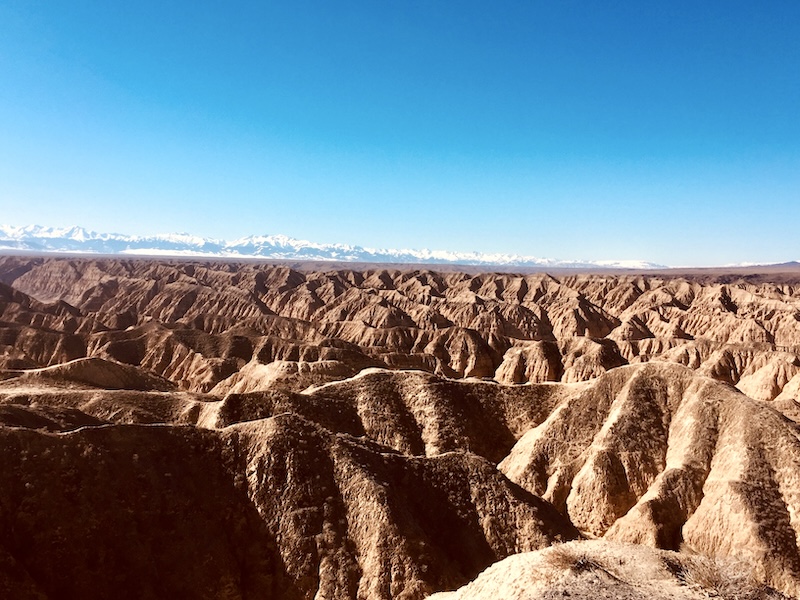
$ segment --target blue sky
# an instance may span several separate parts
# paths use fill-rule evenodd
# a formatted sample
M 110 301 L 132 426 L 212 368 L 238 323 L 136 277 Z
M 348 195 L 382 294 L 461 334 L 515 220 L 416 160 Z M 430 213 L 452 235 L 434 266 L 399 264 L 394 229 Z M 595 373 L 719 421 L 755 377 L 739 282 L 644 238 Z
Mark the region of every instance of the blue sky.
M 137 235 L 178 231 L 230 239 L 251 234 L 279 233 L 321 242 L 342 242 L 368 246 L 515 253 L 565 259 L 642 259 L 676 266 L 800 260 L 800 1 L 625 2 L 311 2 L 33 2 L 0 0 L 0 223 L 80 226 Z

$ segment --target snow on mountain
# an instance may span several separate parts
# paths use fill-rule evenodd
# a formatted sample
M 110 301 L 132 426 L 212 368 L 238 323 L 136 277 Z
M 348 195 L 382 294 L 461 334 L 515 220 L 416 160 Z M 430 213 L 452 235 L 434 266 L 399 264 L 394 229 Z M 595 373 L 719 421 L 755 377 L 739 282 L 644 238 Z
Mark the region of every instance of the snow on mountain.
M 254 235 L 231 241 L 205 238 L 185 233 L 177 233 L 149 236 L 130 236 L 113 233 L 99 233 L 79 227 L 55 228 L 36 225 L 22 226 L 0 225 L 0 249 L 50 253 L 83 253 L 152 256 L 246 258 L 383 263 L 451 264 L 517 267 L 582 268 L 619 268 L 636 269 L 663 268 L 663 266 L 639 260 L 565 261 L 512 254 L 444 251 L 446 250 L 378 249 L 342 244 L 323 244 L 291 238 L 284 235 Z

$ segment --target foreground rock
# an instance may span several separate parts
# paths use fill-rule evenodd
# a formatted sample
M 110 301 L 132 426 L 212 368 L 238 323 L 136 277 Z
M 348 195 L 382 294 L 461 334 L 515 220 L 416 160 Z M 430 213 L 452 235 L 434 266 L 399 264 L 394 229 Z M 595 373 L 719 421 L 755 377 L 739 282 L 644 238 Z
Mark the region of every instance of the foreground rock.
M 410 550 L 400 566 L 367 544 L 349 555 L 367 577 L 364 555 L 380 557 L 371 578 L 388 569 L 425 582 L 417 587 L 430 591 L 491 562 L 491 556 L 504 556 L 529 545 L 545 544 L 560 533 L 532 534 L 529 520 L 573 525 L 591 536 L 674 550 L 682 549 L 749 564 L 756 577 L 787 593 L 796 594 L 800 586 L 800 552 L 795 514 L 800 514 L 798 483 L 800 446 L 798 426 L 766 403 L 753 400 L 732 387 L 678 365 L 655 363 L 618 368 L 595 380 L 576 384 L 536 384 L 505 386 L 476 380 L 452 381 L 421 372 L 370 370 L 348 380 L 329 383 L 302 393 L 280 390 L 231 394 L 225 398 L 182 392 L 80 389 L 72 387 L 28 387 L 12 379 L 0 384 L 0 423 L 57 432 L 108 424 L 171 424 L 179 432 L 192 432 L 185 425 L 196 425 L 223 436 L 249 457 L 234 477 L 258 475 L 249 495 L 262 514 L 271 514 L 276 532 L 289 514 L 327 506 L 328 497 L 342 496 L 345 478 L 338 469 L 357 477 L 356 490 L 376 489 L 370 510 L 356 511 L 351 523 L 393 520 L 376 507 L 400 502 L 400 515 L 409 512 L 408 504 L 431 506 L 438 516 L 414 525 L 396 525 L 383 547 L 400 554 L 410 539 L 426 539 L 451 510 L 473 523 L 494 523 L 482 534 L 487 541 L 497 534 L 504 541 L 488 548 L 463 540 L 441 551 L 440 561 L 468 546 L 459 560 L 473 560 L 471 567 L 439 577 Z M 464 513 L 453 493 L 426 486 L 409 465 L 423 465 L 437 473 L 430 482 L 456 482 L 462 492 L 479 482 L 507 488 L 527 505 L 546 500 L 547 519 L 512 508 L 513 502 Z M 299 471 L 289 479 L 314 485 L 314 500 L 277 509 L 271 503 L 285 491 L 285 475 L 262 497 L 263 474 L 280 463 Z M 334 527 L 338 557 L 353 536 Z M 474 489 L 467 494 L 476 508 L 480 506 Z M 501 520 L 493 511 L 518 515 Z M 444 493 L 441 507 L 430 499 Z M 285 540 L 297 538 L 294 530 L 285 533 Z M 521 487 L 510 485 L 500 472 Z M 405 473 L 398 483 L 396 469 Z
M 21 429 L 0 429 L 0 547 L 2 551 L 0 586 L 6 597 L 93 598 L 250 598 L 422 598 L 430 592 L 463 584 L 495 560 L 578 536 L 576 530 L 552 506 L 508 482 L 491 464 L 477 456 L 458 452 L 435 458 L 409 458 L 376 445 L 331 433 L 299 417 L 287 415 L 212 431 L 188 427 L 94 426 L 59 435 Z
M 779 600 L 787 597 L 759 583 L 744 564 L 645 548 L 640 546 L 596 541 L 584 541 L 559 545 L 533 553 L 521 554 L 505 559 L 486 570 L 476 580 L 454 592 L 433 594 L 430 600 L 552 600 L 564 598 L 614 600 L 703 600 L 710 597 L 726 600 Z

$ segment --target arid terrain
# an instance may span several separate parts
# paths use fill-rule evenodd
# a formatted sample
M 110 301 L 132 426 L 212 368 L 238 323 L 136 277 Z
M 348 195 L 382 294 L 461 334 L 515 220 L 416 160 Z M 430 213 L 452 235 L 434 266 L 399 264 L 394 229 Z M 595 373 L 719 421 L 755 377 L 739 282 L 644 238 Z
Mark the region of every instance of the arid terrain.
M 0 256 L 0 598 L 418 599 L 583 598 L 775 598 L 800 596 L 800 274 L 797 268 L 718 272 L 500 274 L 384 268 L 296 268 L 252 262 Z

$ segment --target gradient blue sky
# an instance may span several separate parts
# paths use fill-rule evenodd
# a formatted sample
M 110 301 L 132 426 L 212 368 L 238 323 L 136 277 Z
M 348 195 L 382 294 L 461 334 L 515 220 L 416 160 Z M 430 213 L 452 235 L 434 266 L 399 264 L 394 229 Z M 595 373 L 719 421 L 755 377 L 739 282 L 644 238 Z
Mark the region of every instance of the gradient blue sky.
M 279 233 L 321 242 L 341 242 L 369 246 L 515 253 L 566 259 L 642 259 L 676 266 L 800 260 L 800 3 L 796 0 L 735 1 L 327 2 L 113 2 L 101 1 L 39 2 L 0 0 L 0 223 L 83 227 L 138 235 L 179 231 L 230 239 L 251 234 Z

